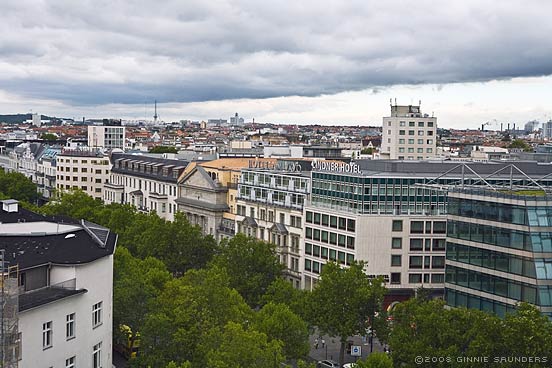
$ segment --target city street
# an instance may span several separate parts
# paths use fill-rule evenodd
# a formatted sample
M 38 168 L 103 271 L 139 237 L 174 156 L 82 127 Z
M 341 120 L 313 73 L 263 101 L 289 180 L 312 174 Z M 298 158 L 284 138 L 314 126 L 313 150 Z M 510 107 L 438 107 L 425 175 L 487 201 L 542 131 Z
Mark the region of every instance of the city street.
M 326 345 L 323 349 L 320 337 L 319 340 L 318 349 L 314 347 L 315 339 L 319 335 L 310 335 L 309 341 L 311 349 L 309 357 L 315 361 L 329 359 L 338 362 L 340 347 L 340 343 L 338 338 L 333 338 L 326 336 L 322 336 L 326 343 Z M 361 346 L 362 358 L 366 358 L 370 352 L 370 345 L 367 341 L 362 343 L 362 338 L 359 336 L 355 336 L 348 339 L 353 341 L 355 345 Z M 376 338 L 374 341 L 373 348 L 373 352 L 383 352 L 383 347 Z M 353 362 L 357 360 L 357 357 L 353 357 L 345 351 L 345 363 Z

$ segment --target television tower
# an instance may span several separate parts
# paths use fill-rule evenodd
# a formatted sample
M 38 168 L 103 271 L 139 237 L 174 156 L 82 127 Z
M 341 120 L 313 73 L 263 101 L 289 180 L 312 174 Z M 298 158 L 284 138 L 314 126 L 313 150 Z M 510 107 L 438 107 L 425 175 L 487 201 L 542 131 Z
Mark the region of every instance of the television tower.
M 156 123 L 159 116 L 158 117 L 157 110 L 157 102 L 155 99 L 154 106 L 154 117 L 153 115 L 154 119 L 154 123 Z

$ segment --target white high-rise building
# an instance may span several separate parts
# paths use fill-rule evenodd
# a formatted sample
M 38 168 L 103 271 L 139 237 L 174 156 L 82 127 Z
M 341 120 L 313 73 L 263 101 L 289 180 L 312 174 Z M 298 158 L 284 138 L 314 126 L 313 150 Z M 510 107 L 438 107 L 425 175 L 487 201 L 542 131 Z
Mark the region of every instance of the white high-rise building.
M 380 155 L 382 159 L 415 160 L 423 160 L 435 157 L 436 153 L 436 142 L 437 118 L 421 112 L 420 106 L 400 106 L 395 104 L 391 106 L 391 116 L 383 118 L 382 141 Z
M 125 127 L 120 125 L 116 126 L 112 125 L 89 125 L 88 128 L 88 147 L 103 148 L 109 149 L 118 148 L 124 151 L 125 141 Z
M 41 125 L 41 115 L 37 113 L 33 113 L 32 116 L 32 125 L 38 127 L 42 126 Z

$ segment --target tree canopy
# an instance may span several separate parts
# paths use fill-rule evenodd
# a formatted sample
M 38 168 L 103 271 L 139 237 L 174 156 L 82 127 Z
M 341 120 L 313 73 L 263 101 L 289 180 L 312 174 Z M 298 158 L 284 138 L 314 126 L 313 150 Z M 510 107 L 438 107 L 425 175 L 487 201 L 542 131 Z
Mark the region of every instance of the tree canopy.
M 178 149 L 176 147 L 166 146 L 158 146 L 151 148 L 149 151 L 149 153 L 155 153 L 159 154 L 164 153 L 178 153 Z
M 5 172 L 3 168 L 0 168 L 0 197 L 7 199 L 16 199 L 20 201 L 25 201 L 31 203 L 35 201 L 38 197 L 37 186 L 31 180 L 21 173 L 15 172 Z
M 339 363 L 341 367 L 344 362 L 345 345 L 348 337 L 358 334 L 363 334 L 370 325 L 375 315 L 380 309 L 386 290 L 381 279 L 370 279 L 364 272 L 364 262 L 354 262 L 347 268 L 342 268 L 334 262 L 329 262 L 324 267 L 321 273 L 320 279 L 310 296 L 308 301 L 309 317 L 310 322 L 317 326 L 322 333 L 339 338 L 341 343 Z

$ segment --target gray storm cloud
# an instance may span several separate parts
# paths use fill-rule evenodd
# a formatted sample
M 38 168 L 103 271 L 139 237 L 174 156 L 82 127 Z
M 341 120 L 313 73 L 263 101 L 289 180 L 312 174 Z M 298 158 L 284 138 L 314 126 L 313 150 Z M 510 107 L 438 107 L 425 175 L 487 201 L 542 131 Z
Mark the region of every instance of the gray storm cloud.
M 552 10 L 550 1 L 415 1 L 209 1 L 53 1 L 3 0 L 1 6 L 3 20 L 0 24 L 0 89 L 25 96 L 60 100 L 72 104 L 140 103 L 155 98 L 164 102 L 192 102 L 244 98 L 262 98 L 293 95 L 310 96 L 371 88 L 376 91 L 383 87 L 397 84 L 454 83 L 552 74 L 552 23 L 547 19 Z

